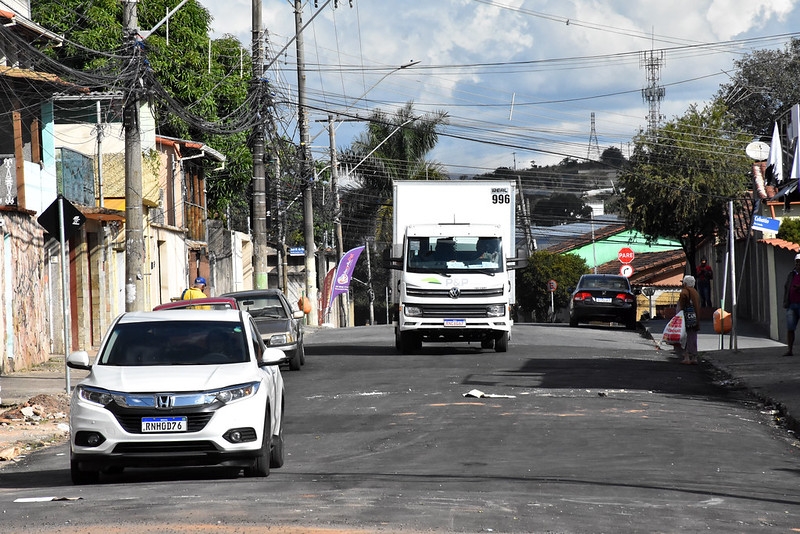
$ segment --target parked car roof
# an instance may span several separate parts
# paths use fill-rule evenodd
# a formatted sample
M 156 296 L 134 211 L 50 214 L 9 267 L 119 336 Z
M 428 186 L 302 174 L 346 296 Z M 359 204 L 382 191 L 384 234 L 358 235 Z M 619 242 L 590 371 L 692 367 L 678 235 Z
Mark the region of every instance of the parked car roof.
M 157 311 L 177 309 L 196 309 L 207 310 L 212 309 L 216 310 L 233 309 L 239 309 L 235 299 L 226 297 L 209 297 L 202 299 L 197 299 L 181 300 L 162 304 L 154 307 L 152 311 Z

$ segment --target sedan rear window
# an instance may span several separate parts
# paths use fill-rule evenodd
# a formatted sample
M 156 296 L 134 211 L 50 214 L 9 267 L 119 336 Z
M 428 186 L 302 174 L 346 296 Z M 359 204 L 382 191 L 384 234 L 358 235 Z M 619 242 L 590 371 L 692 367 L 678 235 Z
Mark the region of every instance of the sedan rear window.
M 234 322 L 218 322 L 163 321 L 157 322 L 120 323 L 115 326 L 99 359 L 100 365 L 131 366 L 194 365 L 217 365 L 229 363 L 240 363 L 248 361 L 249 357 L 241 324 Z

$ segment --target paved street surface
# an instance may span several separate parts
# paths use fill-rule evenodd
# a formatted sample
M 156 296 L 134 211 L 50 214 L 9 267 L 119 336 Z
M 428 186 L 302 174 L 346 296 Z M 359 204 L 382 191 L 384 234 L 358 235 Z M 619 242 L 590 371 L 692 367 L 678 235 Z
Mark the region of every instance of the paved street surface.
M 495 353 L 464 345 L 425 346 L 419 355 L 394 355 L 391 329 L 383 326 L 314 331 L 308 338 L 307 363 L 300 372 L 284 372 L 287 388 L 286 464 L 265 479 L 245 479 L 221 470 L 132 470 L 102 477 L 99 486 L 74 487 L 70 485 L 66 445 L 44 449 L 16 465 L 0 468 L 0 505 L 4 528 L 29 532 L 256 532 L 258 527 L 271 532 L 385 532 L 759 532 L 792 531 L 800 528 L 799 452 L 793 435 L 775 422 L 776 408 L 753 397 L 737 378 L 714 370 L 720 365 L 742 373 L 758 388 L 779 390 L 779 375 L 789 378 L 800 360 L 780 357 L 782 346 L 759 337 L 741 336 L 740 351 L 704 351 L 702 365 L 680 366 L 671 351 L 658 349 L 650 334 L 613 327 L 550 325 L 516 325 L 509 353 Z M 20 502 L 49 496 L 78 500 Z M 782 372 L 766 372 L 780 363 Z M 464 396 L 473 390 L 485 396 Z

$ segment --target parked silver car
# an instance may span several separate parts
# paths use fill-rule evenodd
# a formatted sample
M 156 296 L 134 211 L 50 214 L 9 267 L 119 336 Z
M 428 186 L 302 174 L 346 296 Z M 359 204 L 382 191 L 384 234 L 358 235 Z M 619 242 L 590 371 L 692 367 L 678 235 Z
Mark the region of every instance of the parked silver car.
M 303 338 L 303 311 L 293 309 L 281 289 L 264 289 L 262 290 L 250 290 L 227 293 L 220 296 L 236 299 L 239 308 L 246 311 L 252 316 L 265 343 L 269 347 L 283 350 L 289 360 L 289 368 L 294 371 L 299 370 L 305 362 L 305 358 Z

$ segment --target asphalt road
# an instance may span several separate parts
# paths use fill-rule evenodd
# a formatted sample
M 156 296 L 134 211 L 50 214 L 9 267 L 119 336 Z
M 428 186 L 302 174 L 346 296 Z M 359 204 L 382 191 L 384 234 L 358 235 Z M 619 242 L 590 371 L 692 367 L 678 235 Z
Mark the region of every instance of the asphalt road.
M 316 331 L 307 338 L 306 364 L 300 372 L 284 372 L 287 389 L 286 464 L 265 479 L 245 479 L 218 469 L 131 471 L 103 478 L 98 486 L 76 487 L 70 485 L 66 445 L 31 454 L 24 463 L 0 470 L 0 532 L 265 532 L 386 532 L 766 532 L 800 530 L 800 453 L 792 436 L 773 424 L 771 414 L 740 389 L 730 390 L 717 382 L 710 366 L 683 366 L 640 334 L 619 328 L 516 325 L 509 352 L 501 354 L 463 345 L 425 346 L 419 355 L 395 355 L 391 330 L 382 326 Z M 474 389 L 496 397 L 463 396 Z

